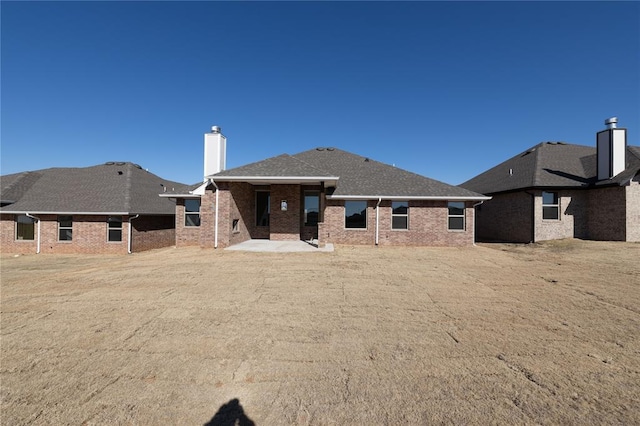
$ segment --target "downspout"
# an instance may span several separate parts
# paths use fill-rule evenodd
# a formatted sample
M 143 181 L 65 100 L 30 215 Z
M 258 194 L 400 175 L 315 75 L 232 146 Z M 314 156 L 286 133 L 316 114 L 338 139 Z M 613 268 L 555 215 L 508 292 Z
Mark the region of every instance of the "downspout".
M 484 200 L 474 204 L 473 205 L 474 211 L 472 229 L 473 246 L 476 246 L 476 207 L 479 206 L 484 203 Z
M 36 254 L 39 254 L 41 250 L 41 235 L 40 218 L 34 216 L 28 213 L 24 214 L 28 217 L 33 219 L 37 221 L 37 247 Z
M 376 206 L 376 221 L 375 240 L 375 245 L 377 246 L 379 242 L 379 206 L 381 202 L 381 197 L 379 197 Z
M 138 218 L 140 214 L 137 214 L 133 217 L 129 217 L 128 224 L 128 254 L 132 254 L 132 228 L 131 221 Z
M 214 249 L 218 249 L 218 234 L 219 212 L 219 207 L 218 209 L 219 201 L 219 189 L 215 182 L 211 179 L 208 180 L 213 184 L 216 189 L 215 198 L 215 208 L 214 231 Z

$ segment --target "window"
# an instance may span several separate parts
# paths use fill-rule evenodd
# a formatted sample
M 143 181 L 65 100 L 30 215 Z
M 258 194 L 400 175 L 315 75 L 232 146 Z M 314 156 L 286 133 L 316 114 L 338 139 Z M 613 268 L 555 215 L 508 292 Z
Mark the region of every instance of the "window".
M 366 217 L 367 201 L 345 201 L 345 228 L 351 229 L 366 228 Z
M 465 231 L 465 202 L 448 202 L 448 230 Z
M 559 220 L 559 201 L 557 192 L 542 192 L 542 198 L 543 220 Z
M 110 216 L 107 221 L 108 225 L 108 242 L 122 242 L 122 216 Z
M 185 226 L 189 227 L 192 226 L 200 226 L 200 199 L 185 199 Z
M 269 226 L 270 208 L 270 192 L 266 191 L 256 191 L 256 226 Z
M 408 202 L 404 201 L 395 202 L 395 200 L 392 204 L 392 229 L 399 230 L 404 230 L 408 229 Z
M 72 236 L 73 226 L 72 216 L 58 216 L 58 229 L 59 241 L 72 241 Z
M 25 215 L 19 215 L 16 219 L 16 240 L 34 240 L 34 224 L 35 220 Z
M 304 199 L 304 226 L 315 226 L 318 224 L 319 216 L 319 192 L 306 192 Z

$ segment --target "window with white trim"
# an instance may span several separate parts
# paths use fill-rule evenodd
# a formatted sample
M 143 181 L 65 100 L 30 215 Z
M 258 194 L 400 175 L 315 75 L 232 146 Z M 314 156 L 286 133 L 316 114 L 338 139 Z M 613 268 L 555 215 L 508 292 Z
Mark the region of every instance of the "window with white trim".
M 465 231 L 465 202 L 448 202 L 448 230 L 459 231 Z
M 559 208 L 560 210 L 558 192 L 546 192 L 542 191 L 542 208 L 543 220 L 559 220 Z
M 108 242 L 122 242 L 122 216 L 109 216 L 107 220 L 108 227 L 107 238 Z
M 409 210 L 408 201 L 392 201 L 392 229 L 397 230 L 407 230 L 408 228 Z
M 73 223 L 72 216 L 65 215 L 63 216 L 58 216 L 58 241 L 72 241 Z
M 185 227 L 195 227 L 200 226 L 200 206 L 201 204 L 200 199 L 185 199 L 184 206 L 185 204 Z
M 20 215 L 16 217 L 16 240 L 34 240 L 34 234 L 35 224 L 34 226 L 35 221 L 34 219 L 25 215 Z
M 361 201 L 345 201 L 345 228 L 350 229 L 366 229 L 367 225 L 366 223 L 366 219 L 367 201 Z

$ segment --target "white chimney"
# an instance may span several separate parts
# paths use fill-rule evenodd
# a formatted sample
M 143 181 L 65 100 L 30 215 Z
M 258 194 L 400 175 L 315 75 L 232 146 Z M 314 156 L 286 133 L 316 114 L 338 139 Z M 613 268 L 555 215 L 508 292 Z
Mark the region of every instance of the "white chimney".
M 626 134 L 626 129 L 617 127 L 617 117 L 612 117 L 605 120 L 606 129 L 597 133 L 597 174 L 598 180 L 603 180 L 612 178 L 622 172 L 626 167 L 626 149 L 627 145 Z
M 218 126 L 212 126 L 210 133 L 205 133 L 204 138 L 204 175 L 205 179 L 211 175 L 219 172 L 225 170 L 226 166 L 226 137 L 221 132 L 221 128 Z

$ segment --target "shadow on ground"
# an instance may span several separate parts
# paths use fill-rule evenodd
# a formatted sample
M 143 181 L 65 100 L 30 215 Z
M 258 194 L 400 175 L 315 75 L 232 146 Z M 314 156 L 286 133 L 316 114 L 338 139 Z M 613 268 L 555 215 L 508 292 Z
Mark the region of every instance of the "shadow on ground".
M 237 398 L 235 398 L 221 406 L 211 420 L 204 425 L 207 426 L 255 426 L 255 423 L 246 415 L 242 406 Z

